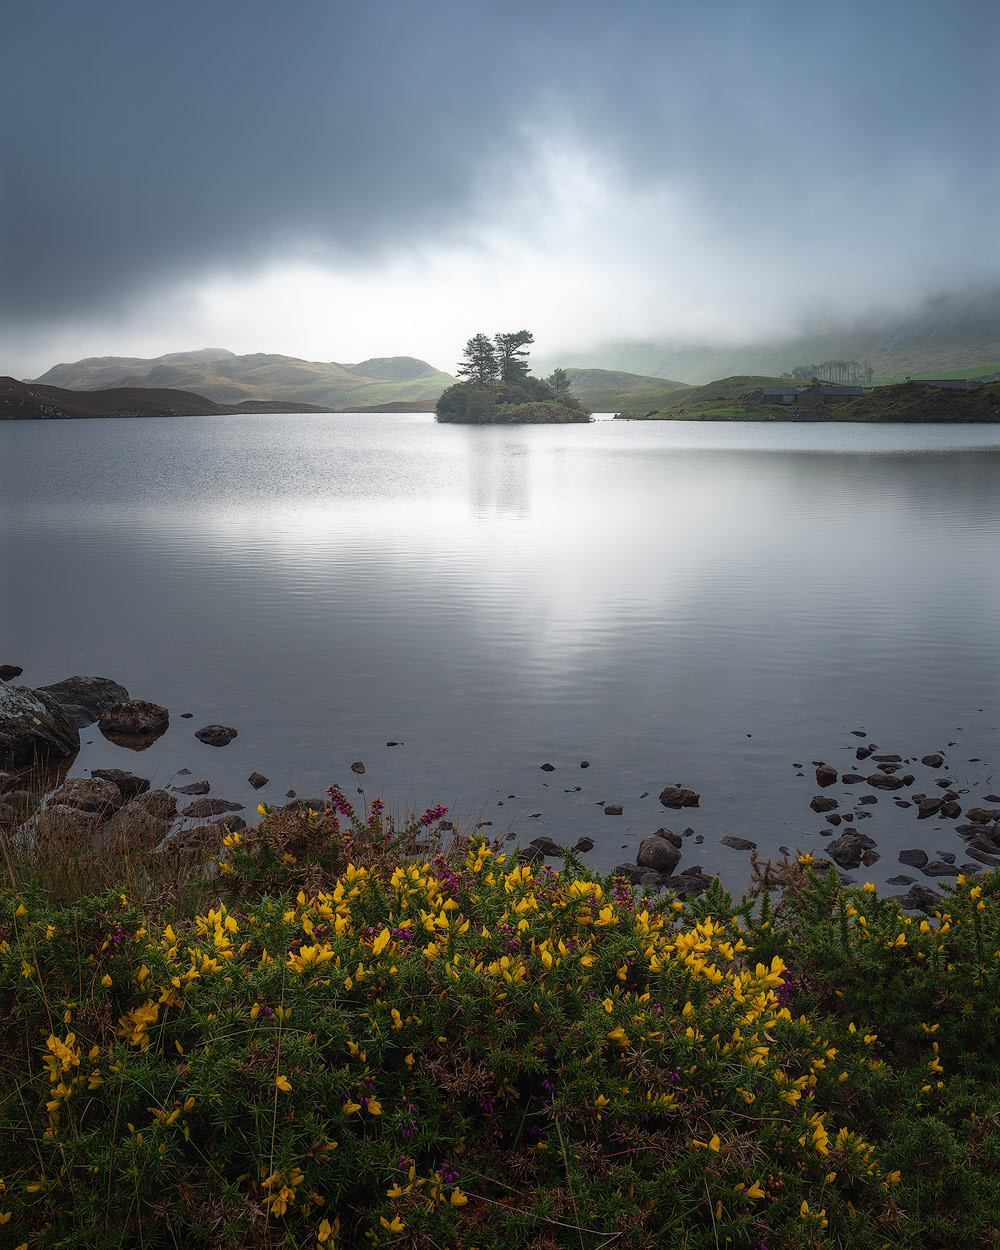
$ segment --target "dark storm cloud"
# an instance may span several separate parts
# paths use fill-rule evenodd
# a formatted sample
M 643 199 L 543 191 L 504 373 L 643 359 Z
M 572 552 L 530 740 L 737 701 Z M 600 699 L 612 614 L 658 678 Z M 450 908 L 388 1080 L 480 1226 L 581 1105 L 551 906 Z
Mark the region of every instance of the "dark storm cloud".
M 620 195 L 659 185 L 678 188 L 699 206 L 706 232 L 731 245 L 787 251 L 790 264 L 836 268 L 851 250 L 879 249 L 894 241 L 964 279 L 980 265 L 996 273 L 998 95 L 993 64 L 1000 35 L 1000 8 L 991 0 L 846 3 L 626 0 L 622 4 L 528 0 L 351 0 L 174 0 L 170 3 L 13 0 L 2 19 L 6 48 L 2 222 L 2 297 L 7 316 L 21 323 L 80 318 L 211 270 L 234 270 L 296 251 L 359 266 L 389 247 L 469 233 L 484 172 L 498 197 L 516 177 L 525 124 L 568 126 L 614 169 Z

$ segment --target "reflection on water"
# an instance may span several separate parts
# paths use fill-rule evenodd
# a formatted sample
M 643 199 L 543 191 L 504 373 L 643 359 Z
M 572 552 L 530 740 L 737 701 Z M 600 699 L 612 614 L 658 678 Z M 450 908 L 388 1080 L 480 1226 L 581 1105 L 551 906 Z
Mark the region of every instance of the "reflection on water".
M 213 792 L 256 806 L 245 779 L 255 768 L 274 779 L 261 798 L 319 792 L 362 758 L 373 790 L 480 809 L 495 832 L 518 813 L 518 836 L 595 837 L 594 864 L 610 868 L 661 823 L 690 824 L 705 840 L 681 862 L 737 872 L 745 858 L 717 845 L 722 833 L 752 838 L 764 849 L 817 842 L 824 822 L 809 811 L 812 759 L 849 762 L 862 728 L 885 750 L 913 756 L 945 748 L 960 783 L 995 788 L 1000 605 L 1000 430 L 983 427 L 713 426 L 599 422 L 590 426 L 483 429 L 436 425 L 422 414 L 4 423 L 3 661 L 24 665 L 27 685 L 87 672 L 121 680 L 133 694 L 171 707 L 171 728 L 141 759 L 163 782 L 182 766 L 213 781 Z M 867 828 L 887 846 L 956 837 L 883 799 Z M 656 805 L 658 789 L 677 781 L 703 793 L 702 808 L 679 820 Z M 85 747 L 73 770 L 131 765 L 96 732 L 84 731 Z M 237 726 L 241 736 L 222 751 L 202 745 L 192 732 L 211 720 Z M 622 801 L 624 817 L 605 817 L 603 803 Z M 873 872 L 896 870 L 894 851 Z

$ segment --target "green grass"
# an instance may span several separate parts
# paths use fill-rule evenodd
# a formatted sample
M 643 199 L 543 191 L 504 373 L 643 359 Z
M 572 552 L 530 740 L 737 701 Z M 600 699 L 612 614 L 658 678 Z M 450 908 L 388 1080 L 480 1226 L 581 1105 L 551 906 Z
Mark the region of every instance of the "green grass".
M 0 1020 L 7 1077 L 0 1093 L 0 1235 L 10 1247 L 392 1247 L 460 1250 L 654 1248 L 953 1250 L 996 1246 L 1000 1229 L 1000 874 L 959 881 L 933 918 L 903 916 L 896 903 L 815 872 L 808 856 L 755 867 L 752 895 L 737 904 L 717 887 L 700 900 L 637 896 L 624 881 L 593 876 L 569 853 L 560 871 L 532 871 L 475 836 L 419 852 L 441 809 L 396 827 L 376 804 L 360 815 L 334 790 L 329 811 L 298 817 L 268 812 L 258 828 L 226 836 L 200 871 L 198 910 L 176 909 L 156 855 L 130 866 L 137 896 L 113 888 L 69 898 L 66 882 L 8 845 L 9 888 L 0 898 Z

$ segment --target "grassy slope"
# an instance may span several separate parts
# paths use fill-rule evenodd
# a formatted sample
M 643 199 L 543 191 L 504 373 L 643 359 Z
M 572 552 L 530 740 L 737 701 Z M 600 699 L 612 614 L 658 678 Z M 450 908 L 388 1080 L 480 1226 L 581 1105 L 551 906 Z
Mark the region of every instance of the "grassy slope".
M 118 416 L 161 417 L 192 415 L 228 415 L 240 412 L 320 412 L 326 409 L 306 404 L 280 404 L 273 401 L 248 401 L 238 405 L 221 404 L 189 391 L 165 388 L 116 388 L 92 391 L 78 391 L 32 383 L 23 383 L 11 378 L 0 378 L 0 420 L 101 418 Z
M 312 362 L 275 354 L 236 356 L 216 348 L 198 352 L 179 353 L 150 360 L 95 358 L 56 366 L 38 381 L 77 390 L 117 387 L 152 387 L 194 391 L 219 403 L 236 404 L 251 400 L 314 404 L 327 409 L 348 409 L 405 400 L 423 401 L 436 399 L 455 379 L 411 357 L 379 358 L 352 367 L 331 362 Z M 367 365 L 374 371 L 370 377 L 358 371 Z
M 653 376 L 601 369 L 579 369 L 571 368 L 566 370 L 570 380 L 572 394 L 586 407 L 592 411 L 621 411 L 626 408 L 649 409 L 663 406 L 668 393 L 684 384 Z

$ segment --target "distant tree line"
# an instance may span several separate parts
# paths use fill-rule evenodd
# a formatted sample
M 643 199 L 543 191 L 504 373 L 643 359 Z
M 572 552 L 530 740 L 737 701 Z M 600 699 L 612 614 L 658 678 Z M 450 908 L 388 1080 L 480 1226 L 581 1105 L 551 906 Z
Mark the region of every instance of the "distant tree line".
M 814 379 L 832 382 L 865 385 L 871 385 L 874 374 L 873 367 L 867 363 L 862 364 L 854 360 L 835 360 L 831 359 L 819 364 L 805 364 L 795 366 L 792 370 L 781 375 L 785 378 L 801 380 L 810 380 Z
M 565 370 L 558 368 L 545 380 L 532 377 L 527 363 L 528 349 L 535 339 L 529 330 L 488 335 L 478 332 L 467 343 L 456 373 L 465 380 L 444 391 L 435 408 L 438 421 L 460 423 L 545 423 L 589 420 L 589 415 L 570 392 L 570 380 Z

